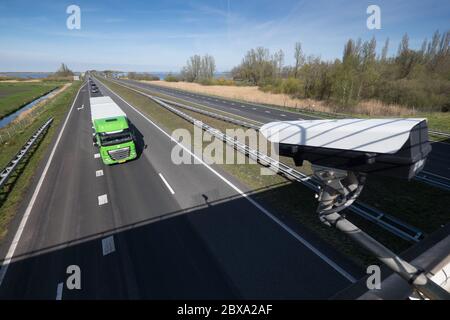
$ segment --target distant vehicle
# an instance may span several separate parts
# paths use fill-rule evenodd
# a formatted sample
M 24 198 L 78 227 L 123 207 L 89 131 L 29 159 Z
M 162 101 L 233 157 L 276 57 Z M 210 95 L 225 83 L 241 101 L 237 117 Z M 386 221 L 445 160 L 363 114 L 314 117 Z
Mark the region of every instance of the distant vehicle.
M 91 114 L 92 125 L 94 130 L 93 137 L 93 141 L 95 146 L 99 147 L 100 155 L 104 164 L 108 165 L 118 163 L 122 163 L 136 158 L 137 154 L 135 144 L 135 137 L 129 125 L 129 121 L 126 115 L 118 105 L 108 96 L 102 97 L 94 97 L 90 98 Z

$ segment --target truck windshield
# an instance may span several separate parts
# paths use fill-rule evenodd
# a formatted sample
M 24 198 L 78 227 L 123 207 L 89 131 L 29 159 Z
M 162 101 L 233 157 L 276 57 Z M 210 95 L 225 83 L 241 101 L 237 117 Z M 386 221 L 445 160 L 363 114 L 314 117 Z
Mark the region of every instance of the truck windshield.
M 101 146 L 106 146 L 118 144 L 127 142 L 132 140 L 132 136 L 130 130 L 126 129 L 120 132 L 110 134 L 106 133 L 101 133 L 100 136 Z

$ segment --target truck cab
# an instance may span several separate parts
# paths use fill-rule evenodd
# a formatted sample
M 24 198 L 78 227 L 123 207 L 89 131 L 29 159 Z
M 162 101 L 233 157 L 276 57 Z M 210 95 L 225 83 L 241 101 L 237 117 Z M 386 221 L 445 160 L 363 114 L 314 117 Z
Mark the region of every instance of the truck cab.
M 108 165 L 118 163 L 122 163 L 136 158 L 137 154 L 136 151 L 134 134 L 130 127 L 130 123 L 126 115 L 114 101 L 109 97 L 96 97 L 90 98 L 92 123 L 93 129 L 93 143 L 99 148 L 99 152 L 102 159 L 103 163 Z

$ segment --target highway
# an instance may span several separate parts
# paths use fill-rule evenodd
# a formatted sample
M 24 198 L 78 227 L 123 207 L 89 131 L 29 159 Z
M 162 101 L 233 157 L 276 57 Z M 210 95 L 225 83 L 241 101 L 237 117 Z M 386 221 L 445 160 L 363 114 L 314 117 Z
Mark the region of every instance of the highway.
M 67 119 L 40 167 L 7 237 L 0 246 L 1 258 L 11 256 L 9 264 L 3 264 L 0 274 L 0 299 L 214 299 L 218 298 L 273 299 L 327 299 L 348 286 L 358 278 L 358 272 L 346 260 L 312 236 L 301 234 L 276 218 L 275 214 L 246 195 L 247 189 L 218 168 L 204 164 L 190 165 L 176 165 L 171 162 L 170 155 L 175 143 L 160 127 L 99 83 L 101 94 L 110 95 L 125 112 L 133 125 L 138 141 L 139 157 L 135 160 L 121 165 L 107 166 L 103 165 L 92 142 L 89 103 L 90 92 L 85 85 L 75 100 Z M 81 271 L 81 289 L 70 290 L 65 286 L 67 266 L 78 265 Z M 270 115 L 258 114 L 259 119 L 269 119 Z
M 125 84 L 133 85 L 137 87 L 176 98 L 195 103 L 204 105 L 217 110 L 223 111 L 249 119 L 263 123 L 274 121 L 292 121 L 304 119 L 318 119 L 313 116 L 302 113 L 297 113 L 250 103 L 246 103 L 225 98 L 221 98 L 159 86 L 132 80 L 119 80 Z M 445 142 L 434 142 L 432 145 L 433 149 L 428 157 L 424 172 L 428 172 L 446 179 L 450 179 L 450 141 Z M 450 180 L 446 181 L 450 185 Z

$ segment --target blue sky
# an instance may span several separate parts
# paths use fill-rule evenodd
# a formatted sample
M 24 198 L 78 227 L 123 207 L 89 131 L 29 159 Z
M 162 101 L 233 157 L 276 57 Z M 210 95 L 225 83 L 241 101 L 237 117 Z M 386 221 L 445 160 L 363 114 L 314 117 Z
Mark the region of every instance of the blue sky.
M 78 72 L 88 69 L 116 69 L 128 71 L 178 71 L 190 55 L 210 53 L 215 57 L 218 71 L 226 71 L 239 63 L 247 50 L 254 47 L 263 46 L 273 50 L 284 49 L 287 64 L 292 63 L 293 46 L 296 41 L 301 41 L 306 54 L 320 55 L 324 59 L 341 58 L 344 42 L 350 38 L 368 39 L 375 35 L 380 50 L 387 36 L 391 39 L 390 53 L 394 53 L 403 34 L 409 32 L 411 47 L 419 47 L 425 37 L 429 38 L 437 28 L 442 32 L 450 29 L 450 0 L 393 0 L 385 1 L 345 0 L 247 0 L 231 0 L 101 1 L 40 1 L 1 0 L 0 5 L 0 71 L 54 71 L 62 61 Z M 368 30 L 366 26 L 366 9 L 371 3 L 381 7 L 382 30 Z M 66 25 L 66 7 L 76 3 L 81 9 L 81 30 L 67 30 Z

